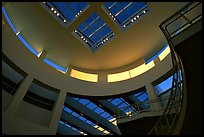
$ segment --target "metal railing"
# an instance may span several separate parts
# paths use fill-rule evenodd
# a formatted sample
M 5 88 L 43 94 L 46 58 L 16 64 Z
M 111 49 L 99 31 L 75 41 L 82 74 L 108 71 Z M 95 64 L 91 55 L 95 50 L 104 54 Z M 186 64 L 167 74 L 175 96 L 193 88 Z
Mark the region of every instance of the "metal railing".
M 180 58 L 177 54 L 174 49 L 174 46 L 170 39 L 176 35 L 171 35 L 176 32 L 180 32 L 186 29 L 196 22 L 202 19 L 202 10 L 198 9 L 202 6 L 202 3 L 198 2 L 191 2 L 185 6 L 180 10 L 160 24 L 160 28 L 164 34 L 169 44 L 169 45 L 171 52 L 173 69 L 172 70 L 174 75 L 173 76 L 172 88 L 168 103 L 162 115 L 157 122 L 153 128 L 149 131 L 148 135 L 168 135 L 173 134 L 181 111 L 182 104 L 184 93 L 185 91 L 186 93 L 186 83 L 185 74 L 181 59 Z M 172 31 L 168 30 L 168 26 L 169 26 L 179 19 L 181 16 L 186 22 L 179 26 L 174 30 Z M 176 110 L 173 114 L 170 113 L 173 108 Z M 192 15 L 190 19 L 188 15 Z M 181 73 L 178 71 L 181 70 Z M 182 83 L 181 81 L 180 83 L 181 79 L 182 78 Z M 189 13 L 192 12 L 192 14 Z M 196 12 L 194 11 L 197 10 Z M 182 77 L 181 76 L 182 73 Z
M 148 100 L 150 101 L 136 103 L 129 106 L 128 107 L 120 108 L 123 112 L 129 108 L 131 108 L 135 105 L 140 107 L 134 107 L 134 109 L 130 109 L 130 111 L 126 111 L 126 113 L 118 113 L 118 119 L 127 117 L 139 114 L 139 113 L 146 112 L 148 111 L 153 112 L 150 108 L 151 104 L 156 103 L 161 103 L 166 100 L 166 105 L 165 103 L 163 107 L 155 111 L 163 111 L 161 116 L 158 120 L 154 126 L 147 134 L 150 135 L 168 135 L 173 134 L 175 128 L 181 111 L 182 103 L 184 95 L 184 92 L 186 92 L 186 83 L 185 74 L 181 59 L 180 58 L 175 51 L 173 43 L 171 42 L 171 38 L 177 35 L 181 32 L 189 27 L 198 21 L 202 19 L 202 7 L 202 3 L 198 2 L 191 2 L 185 6 L 180 10 L 168 18 L 160 24 L 160 28 L 164 34 L 170 47 L 172 60 L 172 71 L 173 77 L 172 82 L 172 86 L 170 89 L 170 94 L 166 96 L 162 96 L 155 100 Z M 149 106 L 148 108 L 142 109 L 141 105 Z

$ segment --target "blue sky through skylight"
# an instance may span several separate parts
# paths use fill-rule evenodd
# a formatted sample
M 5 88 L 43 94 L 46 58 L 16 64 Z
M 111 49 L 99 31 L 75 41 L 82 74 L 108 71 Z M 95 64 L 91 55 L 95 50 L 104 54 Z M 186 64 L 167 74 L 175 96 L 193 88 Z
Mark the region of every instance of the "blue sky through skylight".
M 44 62 L 53 67 L 65 73 L 67 69 L 68 68 L 65 68 L 56 64 L 50 60 L 46 58 L 44 58 Z
M 133 25 L 135 22 L 137 20 L 147 13 L 149 10 L 146 2 L 105 2 L 104 6 L 105 12 L 106 10 L 111 17 L 119 26 L 122 30 L 129 25 Z
M 162 93 L 172 87 L 172 84 L 173 76 L 172 76 L 168 78 L 159 84 L 154 87 L 160 91 L 160 93 Z
M 46 4 L 51 10 L 55 14 L 65 23 L 70 23 L 74 21 L 79 15 L 85 11 L 88 7 L 89 6 L 87 2 L 46 2 Z
M 99 47 L 99 46 L 103 45 L 113 37 L 114 33 L 112 31 L 102 19 L 94 12 L 91 16 L 90 16 L 76 28 L 75 32 L 79 38 L 83 40 L 92 51 L 95 52 Z

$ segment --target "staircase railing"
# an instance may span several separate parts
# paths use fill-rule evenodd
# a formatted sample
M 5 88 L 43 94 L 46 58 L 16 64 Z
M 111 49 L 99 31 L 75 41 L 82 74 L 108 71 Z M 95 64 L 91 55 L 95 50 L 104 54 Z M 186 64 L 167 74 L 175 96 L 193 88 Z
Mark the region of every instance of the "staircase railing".
M 175 35 L 171 35 L 176 32 L 180 32 L 191 26 L 194 23 L 202 19 L 202 10 L 198 9 L 203 4 L 199 2 L 191 2 L 160 24 L 160 28 L 164 34 L 169 44 L 169 45 L 171 52 L 173 69 L 172 70 L 174 75 L 173 76 L 172 88 L 169 100 L 164 112 L 155 125 L 149 132 L 148 134 L 151 135 L 155 134 L 158 135 L 167 135 L 174 134 L 174 131 L 178 121 L 181 110 L 183 98 L 185 96 L 187 96 L 183 94 L 186 93 L 186 83 L 185 74 L 181 59 L 180 58 L 177 54 L 174 49 L 174 46 L 171 40 Z M 186 22 L 187 20 L 187 23 L 181 23 L 183 24 L 173 31 L 169 32 L 168 27 L 170 25 L 174 22 L 180 18 L 181 17 L 183 17 Z M 173 107 L 176 111 L 177 112 L 174 114 L 170 114 L 170 112 Z M 185 15 L 190 15 L 190 12 L 193 12 L 193 18 L 189 18 Z M 182 81 L 179 85 L 179 81 L 181 81 L 181 77 L 182 77 Z M 195 13 L 194 10 L 198 10 Z M 182 71 L 180 73 L 179 69 L 180 70 Z
M 154 112 L 150 110 L 150 106 L 153 103 L 165 101 L 168 103 L 163 107 L 161 107 L 161 109 L 155 111 L 163 111 L 161 116 L 158 120 L 154 126 L 147 134 L 150 135 L 168 135 L 172 134 L 179 133 L 174 131 L 178 121 L 182 118 L 179 117 L 181 110 L 185 110 L 184 103 L 183 105 L 183 100 L 187 101 L 186 100 L 186 83 L 185 74 L 181 59 L 180 58 L 177 54 L 174 49 L 174 45 L 171 40 L 173 36 L 174 37 L 184 30 L 186 29 L 198 21 L 202 19 L 202 3 L 200 2 L 190 2 L 185 6 L 177 12 L 168 18 L 160 24 L 160 28 L 164 34 L 170 47 L 172 60 L 172 72 L 173 76 L 172 81 L 172 86 L 170 89 L 170 95 L 163 97 L 159 97 L 155 100 L 151 100 L 143 102 L 136 103 L 124 108 L 119 108 L 127 113 L 123 114 L 118 113 L 118 115 L 117 119 L 123 118 L 131 116 L 136 115 L 139 113 L 148 112 L 146 111 Z M 141 109 L 141 105 L 149 106 L 144 109 Z M 134 109 L 130 109 L 130 111 L 124 111 L 126 110 L 133 107 L 135 105 Z

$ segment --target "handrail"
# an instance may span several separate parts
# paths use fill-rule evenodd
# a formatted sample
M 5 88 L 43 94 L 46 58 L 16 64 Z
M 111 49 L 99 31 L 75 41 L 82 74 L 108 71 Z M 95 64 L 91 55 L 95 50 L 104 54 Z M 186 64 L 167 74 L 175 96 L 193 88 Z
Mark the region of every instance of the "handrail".
M 188 4 L 185 6 L 180 10 L 168 18 L 160 24 L 160 28 L 164 34 L 169 44 L 169 45 L 171 52 L 173 69 L 172 70 L 174 75 L 173 76 L 172 88 L 168 103 L 162 115 L 151 130 L 148 133 L 148 135 L 156 134 L 157 135 L 162 135 L 160 134 L 166 135 L 173 134 L 175 127 L 177 123 L 178 117 L 180 114 L 184 93 L 186 89 L 186 82 L 184 70 L 181 59 L 180 58 L 177 54 L 174 49 L 174 45 L 171 40 L 172 37 L 171 36 L 166 29 L 167 25 L 168 25 L 173 22 L 172 21 L 165 26 L 162 26 L 166 23 L 179 14 L 190 5 L 194 4 L 193 2 L 189 4 Z M 170 114 L 170 112 L 173 107 L 176 111 L 176 112 L 174 115 Z M 184 12 L 186 13 L 200 4 L 201 3 L 198 3 L 189 10 Z M 182 81 L 181 83 L 178 81 L 181 81 L 181 77 L 180 76 L 182 72 Z M 194 17 L 193 20 L 194 20 L 201 15 Z M 181 70 L 181 73 L 179 73 L 179 70 Z M 175 96 L 177 94 L 180 96 Z M 202 13 L 201 16 L 202 18 Z M 174 21 L 176 20 L 175 18 Z
M 153 112 L 152 109 L 151 111 L 149 106 L 151 106 L 151 104 L 158 103 L 164 103 L 164 101 L 168 101 L 170 97 L 168 96 L 170 95 L 165 95 L 167 96 L 161 96 L 156 99 L 148 100 L 146 100 L 142 102 L 133 103 L 128 105 L 129 106 L 120 107 L 119 109 L 124 111 L 128 109 L 131 110 L 125 113 L 127 114 L 121 114 L 120 111 L 117 111 L 117 114 L 116 119 L 119 119 L 127 117 L 133 116 L 133 114 L 135 114 L 145 112 Z M 163 110 L 166 105 L 165 106 L 161 106 L 161 109 L 157 110 L 153 110 L 156 111 Z M 167 92 L 171 90 L 168 89 L 166 93 L 169 93 Z M 141 107 L 144 106 L 145 106 L 145 108 Z

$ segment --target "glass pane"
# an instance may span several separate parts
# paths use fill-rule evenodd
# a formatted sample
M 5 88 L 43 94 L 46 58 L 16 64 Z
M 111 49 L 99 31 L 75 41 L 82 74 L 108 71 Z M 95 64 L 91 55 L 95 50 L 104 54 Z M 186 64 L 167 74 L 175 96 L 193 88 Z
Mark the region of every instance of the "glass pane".
M 122 9 L 118 3 L 114 5 L 110 10 L 110 12 L 114 15 L 118 13 L 118 12 L 122 10 Z
M 70 108 L 64 107 L 64 110 L 69 113 L 73 112 L 71 111 L 73 110 L 68 109 Z
M 102 110 L 102 109 L 98 107 L 99 108 L 97 108 L 93 111 L 96 112 L 98 114 L 103 112 L 105 110 Z
M 122 102 L 120 99 L 117 98 L 112 101 L 110 102 L 116 106 Z
M 128 105 L 124 103 L 123 103 L 117 107 L 120 108 L 122 110 L 126 109 Z
M 85 99 L 80 99 L 79 102 L 84 105 L 88 104 L 90 101 Z
M 80 115 L 74 112 L 72 112 L 72 116 L 73 115 L 76 117 L 80 116 Z
M 101 114 L 102 117 L 106 118 L 111 115 L 106 112 L 105 112 Z
M 87 120 L 83 117 L 81 116 L 78 118 L 81 119 L 83 121 Z
M 128 18 L 127 14 L 125 12 L 121 12 L 117 17 L 117 18 L 122 25 Z
M 90 102 L 87 106 L 88 108 L 93 109 L 97 107 L 95 104 L 91 103 Z
M 148 97 L 149 96 L 145 93 L 139 96 L 138 97 L 139 100 L 142 101 L 146 100 Z

